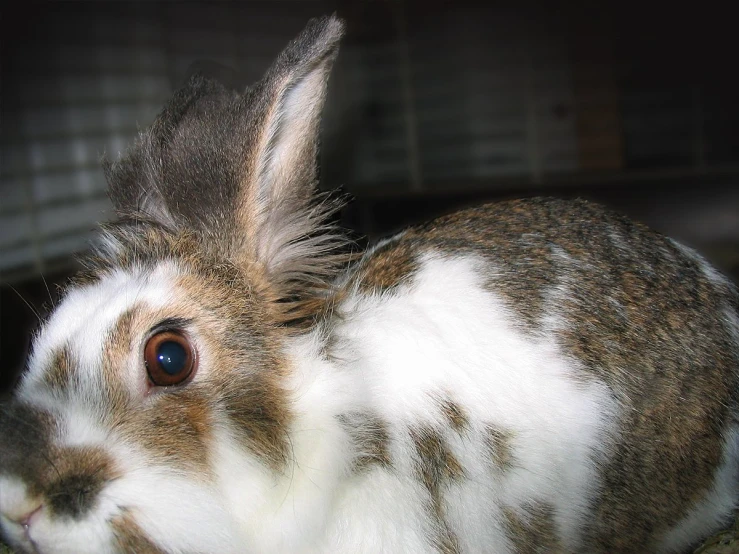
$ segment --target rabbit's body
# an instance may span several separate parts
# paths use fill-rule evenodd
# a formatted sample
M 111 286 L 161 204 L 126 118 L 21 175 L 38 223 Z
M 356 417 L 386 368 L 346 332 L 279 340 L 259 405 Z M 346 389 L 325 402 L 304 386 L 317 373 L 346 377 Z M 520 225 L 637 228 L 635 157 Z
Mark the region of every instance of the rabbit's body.
M 341 369 L 351 373 L 346 425 L 353 442 L 357 477 L 349 482 L 348 521 L 385 520 L 389 533 L 372 530 L 385 540 L 405 518 L 425 522 L 421 545 L 432 537 L 443 552 L 640 552 L 681 551 L 705 534 L 706 527 L 719 526 L 736 503 L 739 472 L 739 429 L 736 425 L 736 349 L 738 324 L 736 291 L 697 256 L 672 241 L 586 203 L 535 200 L 493 205 L 456 214 L 386 241 L 364 257 L 346 280 L 348 297 L 336 307 L 326 344 L 329 375 Z M 683 492 L 702 489 L 711 482 L 701 504 Z M 702 363 L 686 362 L 686 352 L 698 353 Z M 343 382 L 326 397 L 342 398 Z M 360 543 L 347 543 L 345 551 L 361 551 Z M 710 327 L 717 333 L 709 340 L 704 331 Z M 717 424 L 723 431 L 705 433 Z M 414 544 L 405 536 L 400 544 Z
M 197 77 L 179 93 L 125 159 L 109 168 L 112 196 L 122 219 L 106 227 L 88 267 L 40 331 L 16 399 L 0 409 L 0 528 L 19 550 L 42 553 L 375 553 L 379 552 L 602 553 L 682 552 L 730 520 L 739 498 L 739 299 L 735 288 L 695 253 L 660 235 L 588 203 L 538 199 L 501 203 L 461 212 L 389 238 L 349 265 L 336 251 L 342 240 L 324 223 L 325 211 L 311 204 L 317 123 L 327 74 L 342 27 L 330 18 L 315 22 L 283 53 L 263 81 L 239 96 Z

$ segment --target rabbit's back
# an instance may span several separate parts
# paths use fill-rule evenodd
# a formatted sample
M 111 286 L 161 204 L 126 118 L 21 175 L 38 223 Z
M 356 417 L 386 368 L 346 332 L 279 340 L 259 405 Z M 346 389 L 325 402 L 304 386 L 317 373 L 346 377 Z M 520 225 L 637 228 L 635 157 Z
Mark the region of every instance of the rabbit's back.
M 737 492 L 737 374 L 739 355 L 736 290 L 688 248 L 590 203 L 537 199 L 502 203 L 464 211 L 405 232 L 378 245 L 354 269 L 345 286 L 347 297 L 336 309 L 340 320 L 331 343 L 337 360 L 349 359 L 366 383 L 365 407 L 344 417 L 358 444 L 360 474 L 370 467 L 407 482 L 420 484 L 416 492 L 427 499 L 421 514 L 442 551 L 533 551 L 636 552 L 648 545 L 651 551 L 680 551 L 731 516 Z

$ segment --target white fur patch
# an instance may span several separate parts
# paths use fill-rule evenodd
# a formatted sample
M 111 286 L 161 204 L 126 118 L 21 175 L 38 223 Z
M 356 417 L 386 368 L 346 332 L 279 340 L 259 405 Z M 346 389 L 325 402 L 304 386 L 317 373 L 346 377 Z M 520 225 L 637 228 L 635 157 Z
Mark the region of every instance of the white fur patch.
M 309 337 L 295 343 L 291 355 L 297 365 L 291 386 L 304 442 L 295 448 L 295 473 L 286 477 L 291 485 L 287 495 L 282 487 L 275 487 L 275 500 L 293 509 L 280 511 L 283 537 L 290 533 L 316 545 L 310 552 L 427 552 L 434 522 L 428 510 L 428 492 L 418 478 L 414 445 L 407 429 L 423 424 L 442 434 L 465 472 L 465 479 L 451 487 L 444 499 L 445 512 L 464 551 L 484 551 L 496 544 L 500 553 L 512 549 L 504 532 L 503 507 L 519 508 L 530 502 L 546 502 L 555 508 L 557 528 L 568 546 L 577 544 L 579 529 L 587 517 L 587 503 L 598 489 L 594 461 L 604 456 L 604 435 L 611 432 L 617 409 L 605 386 L 592 382 L 586 385 L 572 377 L 577 368 L 560 354 L 552 340 L 534 340 L 518 331 L 499 298 L 483 288 L 479 261 L 474 258 L 437 258 L 426 255 L 413 282 L 386 296 L 355 294 L 337 308 L 341 324 L 335 329 L 332 362 L 316 360 L 319 355 Z M 348 452 L 337 446 L 335 435 L 343 433 L 335 423 L 336 415 L 363 408 L 378 416 L 389 425 L 392 470 L 379 469 L 336 483 L 334 477 L 348 462 Z M 496 471 L 481 438 L 488 424 L 511 432 L 514 463 L 511 471 Z M 434 398 L 451 399 L 466 412 L 470 427 L 467 440 L 451 429 Z M 282 551 L 265 543 L 264 552 Z
M 240 536 L 233 519 L 223 502 L 220 491 L 203 481 L 199 481 L 190 476 L 178 473 L 176 469 L 163 465 L 153 465 L 151 459 L 130 449 L 124 454 L 120 448 L 116 459 L 126 459 L 124 478 L 111 483 L 101 496 L 99 512 L 119 513 L 124 506 L 134 518 L 147 537 L 169 553 L 211 552 L 236 553 L 244 552 L 244 538 Z

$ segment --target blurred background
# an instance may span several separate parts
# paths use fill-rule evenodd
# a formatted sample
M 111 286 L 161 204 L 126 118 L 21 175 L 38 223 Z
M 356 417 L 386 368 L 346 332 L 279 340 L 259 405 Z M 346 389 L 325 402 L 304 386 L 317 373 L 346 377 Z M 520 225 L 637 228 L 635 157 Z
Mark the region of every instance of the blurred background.
M 347 35 L 331 78 L 322 134 L 321 177 L 323 189 L 341 188 L 354 198 L 341 215 L 344 224 L 372 240 L 414 222 L 472 203 L 506 197 L 546 194 L 584 197 L 605 203 L 689 244 L 735 278 L 739 275 L 739 122 L 735 25 L 729 7 L 700 3 L 684 7 L 643 2 L 479 2 L 306 0 L 298 2 L 99 2 L 5 4 L 0 15 L 0 392 L 10 386 L 24 361 L 31 333 L 58 295 L 57 288 L 75 269 L 74 253 L 85 249 L 96 223 L 112 216 L 99 161 L 103 153 L 115 159 L 191 72 L 200 69 L 238 87 L 257 80 L 286 43 L 302 29 L 308 18 L 336 11 L 347 23 Z

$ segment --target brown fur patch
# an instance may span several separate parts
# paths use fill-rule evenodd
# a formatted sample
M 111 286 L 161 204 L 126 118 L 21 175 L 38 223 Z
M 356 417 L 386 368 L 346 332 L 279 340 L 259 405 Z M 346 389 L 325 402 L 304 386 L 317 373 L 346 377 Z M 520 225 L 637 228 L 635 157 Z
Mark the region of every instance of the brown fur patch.
M 514 554 L 565 554 L 564 548 L 558 535 L 554 519 L 554 509 L 551 505 L 543 503 L 532 503 L 524 507 L 522 515 L 511 508 L 503 508 L 506 535 L 514 547 Z
M 133 306 L 120 315 L 116 323 L 110 331 L 107 337 L 104 349 L 105 355 L 105 361 L 112 360 L 122 360 L 127 357 L 134 345 L 134 340 L 136 336 L 134 324 L 136 320 L 137 313 L 143 311 L 143 307 L 139 306 Z M 112 363 L 108 363 L 103 369 L 108 380 L 114 380 L 116 376 Z M 145 329 L 139 329 L 140 332 Z
M 63 448 L 54 447 L 50 440 L 57 424 L 49 415 L 19 403 L 0 406 L 0 467 L 3 473 L 18 476 L 27 486 L 30 495 L 40 500 L 47 506 L 52 517 L 78 519 L 85 516 L 95 506 L 100 492 L 107 482 L 120 476 L 115 462 L 103 449 L 92 446 L 79 446 Z
M 488 450 L 494 468 L 501 471 L 506 471 L 512 468 L 514 464 L 514 459 L 512 446 L 511 442 L 513 437 L 512 432 L 501 429 L 493 425 L 487 425 L 484 430 L 484 434 L 483 439 Z
M 362 412 L 352 412 L 338 417 L 338 421 L 350 436 L 356 453 L 353 463 L 353 472 L 362 473 L 374 466 L 387 468 L 392 465 L 388 444 L 390 439 L 386 423 L 376 416 Z
M 141 340 L 148 325 L 155 321 L 153 314 L 142 306 L 133 306 L 123 313 L 110 331 L 105 342 L 102 368 L 110 414 L 115 416 L 119 419 L 124 419 L 128 417 L 127 413 L 130 408 L 131 401 L 130 394 L 125 389 L 122 382 L 121 366 L 126 366 L 132 350 L 136 351 L 136 339 Z M 138 371 L 143 371 L 143 360 L 138 360 L 142 365 Z
M 437 530 L 437 535 L 432 540 L 433 545 L 440 554 L 460 554 L 461 552 L 458 539 L 454 533 L 445 525 Z
M 410 429 L 410 435 L 416 451 L 416 469 L 420 479 L 429 493 L 430 503 L 430 510 L 436 524 L 436 533 L 431 539 L 436 549 L 444 554 L 456 554 L 460 552 L 457 538 L 446 521 L 444 506 L 443 492 L 451 484 L 464 478 L 464 470 L 440 434 L 432 428 L 425 426 Z
M 385 292 L 393 289 L 412 278 L 418 267 L 416 257 L 420 252 L 414 252 L 410 246 L 395 239 L 374 250 L 370 255 L 359 262 L 351 284 L 358 286 L 360 290 L 367 292 Z
M 440 434 L 431 428 L 423 426 L 417 429 L 411 429 L 410 434 L 417 453 L 417 468 L 424 484 L 434 498 L 440 498 L 442 486 L 446 483 L 459 480 L 464 477 L 464 471 Z
M 402 237 L 403 247 L 416 251 L 428 249 L 460 255 L 474 254 L 493 263 L 488 278 L 490 287 L 505 300 L 510 308 L 521 317 L 521 325 L 535 329 L 543 312 L 543 304 L 547 288 L 552 284 L 555 273 L 554 261 L 547 240 L 537 228 L 541 223 L 531 206 L 514 202 L 496 204 L 457 212 L 408 231 Z
M 79 271 L 68 278 L 61 287 L 62 292 L 66 292 L 72 289 L 81 288 L 93 285 L 99 282 L 102 276 L 101 272 L 96 268 L 108 265 L 106 261 L 104 261 L 93 254 L 85 252 L 84 254 L 75 256 L 81 268 Z
M 285 405 L 285 393 L 273 382 L 266 378 L 264 379 L 235 379 L 221 385 L 218 394 L 224 394 L 223 406 L 237 438 L 241 440 L 245 448 L 268 466 L 277 471 L 284 468 L 290 456 L 290 449 L 287 432 L 291 416 Z
M 467 415 L 460 405 L 448 398 L 443 398 L 438 400 L 443 416 L 449 423 L 453 429 L 459 433 L 466 431 L 469 427 L 469 419 Z
M 62 391 L 68 387 L 73 376 L 74 370 L 74 363 L 73 355 L 69 347 L 65 346 L 56 352 L 51 363 L 44 373 L 44 381 L 46 385 L 55 390 Z
M 219 407 L 229 420 L 238 439 L 242 440 L 245 448 L 276 470 L 284 467 L 290 455 L 288 429 L 292 417 L 287 406 L 287 396 L 282 387 L 282 380 L 287 373 L 286 363 L 278 353 L 278 346 L 284 338 L 281 329 L 269 325 L 270 319 L 266 309 L 241 275 L 226 266 L 207 274 L 207 279 L 190 275 L 181 277 L 180 286 L 187 291 L 192 303 L 198 304 L 209 314 L 201 326 L 207 330 L 210 356 L 220 367 L 211 369 L 208 386 Z
M 157 393 L 145 403 L 128 412 L 124 419 L 118 421 L 116 425 L 117 431 L 143 448 L 160 462 L 170 462 L 179 469 L 186 469 L 191 473 L 204 478 L 210 476 L 210 468 L 208 464 L 210 444 L 213 424 L 210 395 L 201 388 L 192 384 L 176 390 Z
M 572 247 L 570 256 L 589 269 L 580 271 L 568 297 L 562 300 L 562 309 L 569 323 L 558 336 L 565 350 L 585 364 L 585 374 L 605 382 L 624 406 L 619 426 L 619 440 L 603 470 L 601 495 L 596 505 L 596 516 L 589 531 L 591 549 L 606 552 L 652 551 L 660 537 L 701 500 L 713 484 L 715 472 L 721 460 L 724 429 L 730 419 L 730 406 L 737 406 L 737 389 L 734 373 L 739 364 L 739 352 L 720 314 L 731 305 L 731 298 L 706 279 L 699 266 L 665 240 L 636 225 L 617 222 L 611 232 L 632 250 L 624 252 L 598 234 L 590 237 L 589 249 L 599 254 Z
M 101 449 L 89 446 L 61 448 L 53 454 L 53 466 L 49 466 L 46 471 L 48 482 L 44 487 L 44 491 L 51 514 L 58 517 L 64 517 L 79 518 L 85 515 L 94 507 L 99 493 L 107 482 L 116 478 L 119 474 L 111 457 Z
M 132 515 L 128 512 L 125 512 L 111 520 L 110 524 L 115 538 L 117 554 L 166 554 L 166 552 L 158 548 L 155 543 L 150 540 L 136 522 Z

